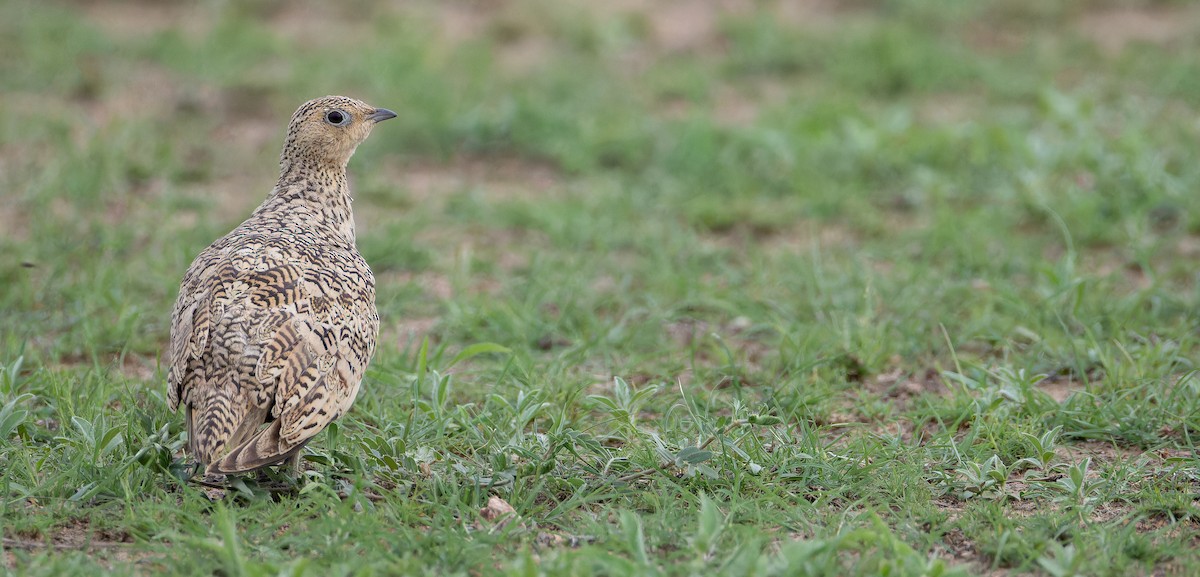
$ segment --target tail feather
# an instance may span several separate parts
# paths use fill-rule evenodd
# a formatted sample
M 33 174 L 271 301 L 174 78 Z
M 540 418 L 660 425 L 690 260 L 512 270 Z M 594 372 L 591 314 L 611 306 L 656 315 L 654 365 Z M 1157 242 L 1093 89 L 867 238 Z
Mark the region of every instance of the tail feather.
M 198 455 L 197 450 L 197 446 L 195 430 L 195 422 L 193 418 L 193 412 L 190 404 L 185 406 L 186 410 L 185 415 L 185 420 L 187 424 L 188 431 L 187 434 L 188 446 L 187 453 L 194 456 Z
M 230 402 L 227 398 L 219 396 L 209 396 L 202 405 L 194 407 L 189 405 L 187 409 L 188 435 L 189 452 L 202 463 L 210 467 L 215 462 L 220 460 L 228 447 L 237 447 L 256 434 L 269 417 L 269 409 L 254 407 L 246 408 Z
M 280 436 L 281 420 L 275 420 L 268 426 L 238 445 L 222 458 L 208 465 L 208 472 L 218 474 L 232 474 L 243 473 L 282 462 L 296 455 L 303 447 L 304 443 L 288 448 Z

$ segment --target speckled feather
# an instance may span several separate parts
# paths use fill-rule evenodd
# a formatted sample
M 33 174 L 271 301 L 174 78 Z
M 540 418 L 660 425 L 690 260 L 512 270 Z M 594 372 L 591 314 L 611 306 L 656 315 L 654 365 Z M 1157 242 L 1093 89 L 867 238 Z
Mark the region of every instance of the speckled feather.
M 211 474 L 242 473 L 298 457 L 300 449 L 331 422 L 346 413 L 354 401 L 375 347 L 379 326 L 372 272 L 357 250 L 346 169 L 349 158 L 377 122 L 395 115 L 346 97 L 331 96 L 304 103 L 292 117 L 280 162 L 280 179 L 267 198 L 245 222 L 201 252 L 185 273 L 172 317 L 168 387 L 170 409 L 186 407 L 190 451 Z M 349 123 L 340 127 L 327 119 L 332 110 L 349 116 Z

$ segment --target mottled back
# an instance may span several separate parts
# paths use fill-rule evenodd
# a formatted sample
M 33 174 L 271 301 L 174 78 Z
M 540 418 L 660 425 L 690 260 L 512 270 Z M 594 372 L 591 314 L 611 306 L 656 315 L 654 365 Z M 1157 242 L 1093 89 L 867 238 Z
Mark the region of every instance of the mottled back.
M 170 408 L 186 407 L 190 452 L 213 474 L 239 473 L 293 459 L 311 438 L 351 408 L 374 350 L 379 328 L 373 274 L 357 250 L 346 171 L 348 160 L 376 123 L 396 115 L 347 97 L 331 96 L 304 103 L 292 117 L 280 162 L 280 180 L 264 202 L 245 222 L 201 252 L 185 273 L 172 317 L 168 387 Z

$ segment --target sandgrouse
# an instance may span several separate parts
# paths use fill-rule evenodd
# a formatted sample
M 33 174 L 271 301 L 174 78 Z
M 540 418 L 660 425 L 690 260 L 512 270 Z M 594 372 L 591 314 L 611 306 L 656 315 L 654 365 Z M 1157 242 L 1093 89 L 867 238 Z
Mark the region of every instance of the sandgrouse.
M 302 446 L 351 407 L 374 351 L 379 328 L 372 271 L 357 250 L 346 169 L 349 158 L 377 123 L 397 116 L 394 112 L 339 95 L 305 102 L 292 116 L 280 160 L 280 179 L 265 201 L 239 226 L 200 253 L 185 273 L 172 316 L 168 381 L 169 405 L 173 412 L 182 404 L 186 412 L 189 451 L 210 475 L 243 473 L 285 461 L 297 466 Z

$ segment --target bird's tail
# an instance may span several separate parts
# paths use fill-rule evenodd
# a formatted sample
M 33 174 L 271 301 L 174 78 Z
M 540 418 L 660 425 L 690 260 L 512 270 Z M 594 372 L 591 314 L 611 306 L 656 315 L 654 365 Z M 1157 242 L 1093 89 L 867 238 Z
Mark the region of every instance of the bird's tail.
M 263 429 L 234 447 L 231 451 L 219 460 L 209 464 L 207 472 L 215 474 L 232 474 L 243 473 L 282 462 L 296 455 L 303 448 L 304 442 L 284 451 L 285 444 L 280 435 L 282 420 L 275 420 Z
M 188 406 L 187 416 L 189 440 L 189 451 L 211 472 L 215 463 L 220 462 L 224 457 L 227 449 L 231 447 L 237 448 L 246 443 L 249 438 L 256 436 L 269 415 L 269 409 L 254 407 L 247 408 L 221 395 L 210 395 L 195 406 Z

